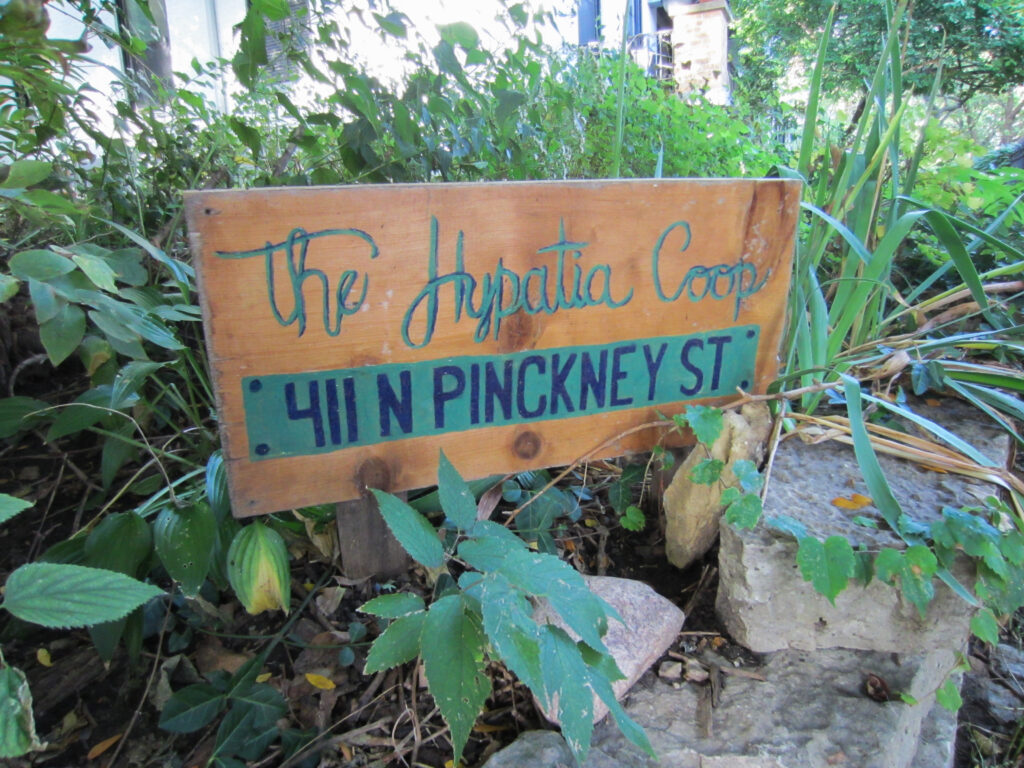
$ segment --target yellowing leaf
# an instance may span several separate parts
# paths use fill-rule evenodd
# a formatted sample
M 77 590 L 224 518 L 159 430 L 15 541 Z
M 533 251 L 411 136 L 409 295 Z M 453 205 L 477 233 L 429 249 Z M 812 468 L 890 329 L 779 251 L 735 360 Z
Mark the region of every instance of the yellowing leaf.
M 831 504 L 836 507 L 849 510 L 858 510 L 870 505 L 873 503 L 871 498 L 855 493 L 848 498 L 844 497 L 837 497 L 831 500 Z
M 305 673 L 305 679 L 316 688 L 323 690 L 331 690 L 336 687 L 334 682 L 325 676 L 313 673 Z
M 942 401 L 938 399 L 932 398 L 925 399 L 925 404 L 931 407 L 938 407 L 942 405 Z
M 45 648 L 39 648 L 36 653 L 37 660 L 43 667 L 52 667 L 53 663 L 49 651 Z
M 255 682 L 259 683 L 263 683 L 270 679 L 273 674 L 269 672 L 259 674 L 255 679 Z
M 105 752 L 120 740 L 123 734 L 117 734 L 98 743 L 91 748 L 87 755 L 87 760 L 94 760 Z

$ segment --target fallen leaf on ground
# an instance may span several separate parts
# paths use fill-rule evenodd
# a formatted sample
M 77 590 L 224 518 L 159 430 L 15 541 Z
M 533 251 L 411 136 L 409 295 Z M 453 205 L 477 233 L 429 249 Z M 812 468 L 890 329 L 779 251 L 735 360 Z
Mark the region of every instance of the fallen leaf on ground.
M 93 746 L 89 751 L 87 755 L 87 760 L 93 760 L 100 756 L 121 739 L 123 734 L 119 733 L 100 742 Z

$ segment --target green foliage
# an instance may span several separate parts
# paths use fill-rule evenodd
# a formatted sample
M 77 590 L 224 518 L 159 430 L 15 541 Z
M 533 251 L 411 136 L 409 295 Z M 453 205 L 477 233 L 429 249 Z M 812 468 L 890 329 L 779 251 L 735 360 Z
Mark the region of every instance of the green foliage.
M 32 503 L 18 498 L 5 493 L 0 493 L 0 524 L 4 523 L 23 511 L 32 507 Z
M 290 604 L 290 579 L 287 547 L 280 534 L 258 520 L 242 528 L 233 539 L 227 554 L 227 576 L 240 602 L 250 614 L 258 614 L 266 610 L 282 610 L 287 614 Z
M 154 536 L 156 552 L 169 575 L 176 580 L 185 596 L 195 596 L 205 580 L 211 565 L 211 560 L 216 542 L 217 523 L 209 504 L 201 501 L 179 508 L 168 506 L 160 513 L 154 525 Z
M 485 674 L 488 660 L 502 660 L 560 719 L 565 738 L 580 761 L 588 751 L 592 726 L 592 697 L 596 694 L 609 705 L 628 736 L 649 751 L 647 740 L 616 703 L 608 682 L 621 676 L 601 640 L 615 612 L 590 592 L 579 573 L 553 555 L 530 551 L 523 541 L 495 522 L 475 520 L 475 504 L 470 515 L 464 480 L 442 454 L 439 472 L 440 495 L 449 526 L 455 524 L 457 536 L 446 538 L 447 548 L 429 522 L 414 509 L 383 492 L 373 491 L 390 529 L 411 555 L 429 568 L 458 573 L 457 587 L 448 588 L 428 606 L 416 596 L 388 595 L 369 601 L 360 610 L 393 621 L 373 643 L 364 672 L 372 673 L 421 657 L 430 692 L 451 730 L 456 763 L 460 758 L 473 724 L 492 688 Z M 532 601 L 544 600 L 581 640 L 577 643 L 554 624 L 536 622 Z

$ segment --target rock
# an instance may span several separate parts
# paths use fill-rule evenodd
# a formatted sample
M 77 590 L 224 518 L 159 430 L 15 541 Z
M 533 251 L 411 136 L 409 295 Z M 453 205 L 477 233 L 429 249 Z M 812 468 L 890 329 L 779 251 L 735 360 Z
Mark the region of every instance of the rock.
M 941 768 L 950 764 L 956 716 L 934 705 L 934 692 L 955 664 L 955 655 L 947 650 L 896 658 L 893 654 L 842 650 L 810 652 L 784 651 L 768 655 L 759 671 L 767 678 L 764 682 L 727 674 L 717 706 L 711 712 L 711 737 L 701 737 L 697 724 L 701 687 L 689 684 L 677 689 L 649 674 L 631 693 L 625 712 L 644 728 L 660 761 L 651 759 L 619 733 L 612 723 L 599 724 L 584 768 L 709 768 L 821 768 L 835 764 L 852 768 Z M 896 700 L 879 704 L 864 693 L 864 679 L 869 672 L 882 677 L 893 691 L 907 692 L 918 701 L 914 706 Z
M 694 483 L 690 478 L 691 470 L 707 458 L 718 459 L 728 465 L 738 460 L 745 459 L 760 463 L 772 425 L 770 413 L 764 402 L 744 406 L 740 412 L 728 411 L 723 414 L 724 426 L 721 434 L 710 448 L 710 455 L 699 446 L 681 463 L 664 495 L 664 505 L 666 517 L 666 555 L 673 565 L 684 568 L 701 557 L 709 550 L 718 534 L 719 520 L 724 511 L 719 499 L 724 487 L 735 484 L 735 478 L 727 467 L 722 476 L 724 483 L 705 485 Z
M 625 677 L 611 684 L 617 699 L 621 699 L 629 689 L 641 676 L 673 643 L 682 627 L 685 617 L 682 611 L 643 582 L 619 578 L 589 575 L 584 577 L 590 590 L 614 608 L 622 618 L 624 623 L 612 620 L 603 641 Z M 534 618 L 539 623 L 553 623 L 569 632 L 575 641 L 579 639 L 547 605 L 539 606 Z M 608 712 L 607 706 L 594 696 L 594 722 L 601 720 Z M 554 723 L 558 720 L 545 711 L 545 715 Z M 538 709 L 544 710 L 538 701 Z
M 665 661 L 658 667 L 658 677 L 665 680 L 674 681 L 681 680 L 683 675 L 683 665 L 681 661 Z
M 513 743 L 492 755 L 481 768 L 574 768 L 575 761 L 571 751 L 561 735 L 552 731 L 528 731 L 521 734 Z
M 866 587 L 853 583 L 836 598 L 834 606 L 803 579 L 796 563 L 797 542 L 762 525 L 752 530 L 738 530 L 722 523 L 719 559 L 720 579 L 716 607 L 729 633 L 739 643 L 759 653 L 787 648 L 809 650 L 834 647 L 907 653 L 962 647 L 969 634 L 970 608 L 938 580 L 925 621 L 898 590 L 875 580 Z M 855 513 L 830 504 L 834 497 L 850 497 L 852 493 L 868 494 L 852 449 L 833 440 L 808 446 L 796 438 L 779 445 L 765 502 L 765 516 L 786 515 L 801 522 L 811 534 L 821 538 L 839 534 L 875 552 L 882 547 L 903 548 L 903 543 L 883 523 L 876 529 L 852 523 L 854 515 L 882 519 L 870 505 Z M 929 471 L 913 463 L 879 454 L 879 461 L 897 499 L 909 514 L 924 524 L 940 518 L 942 507 L 976 505 L 993 492 L 991 486 L 964 477 Z M 965 406 L 952 401 L 940 408 L 923 408 L 923 413 L 1001 463 L 1006 461 L 1009 437 Z M 954 568 L 954 575 L 970 587 L 974 574 L 966 562 Z
M 966 675 L 962 693 L 969 722 L 978 725 L 1004 728 L 1017 722 L 1024 713 L 1024 652 L 1006 643 L 991 649 L 989 664 L 976 670 L 972 668 L 972 674 Z

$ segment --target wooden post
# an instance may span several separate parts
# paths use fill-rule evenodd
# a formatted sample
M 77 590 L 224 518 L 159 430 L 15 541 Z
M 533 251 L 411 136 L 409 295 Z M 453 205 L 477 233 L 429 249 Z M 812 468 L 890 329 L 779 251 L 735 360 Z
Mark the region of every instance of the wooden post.
M 337 504 L 336 513 L 339 547 L 341 555 L 341 570 L 347 578 L 354 579 L 396 576 L 406 572 L 410 566 L 409 557 L 391 533 L 379 512 L 376 500 L 370 495 L 362 498 Z M 401 493 L 398 498 L 404 498 L 407 494 Z

